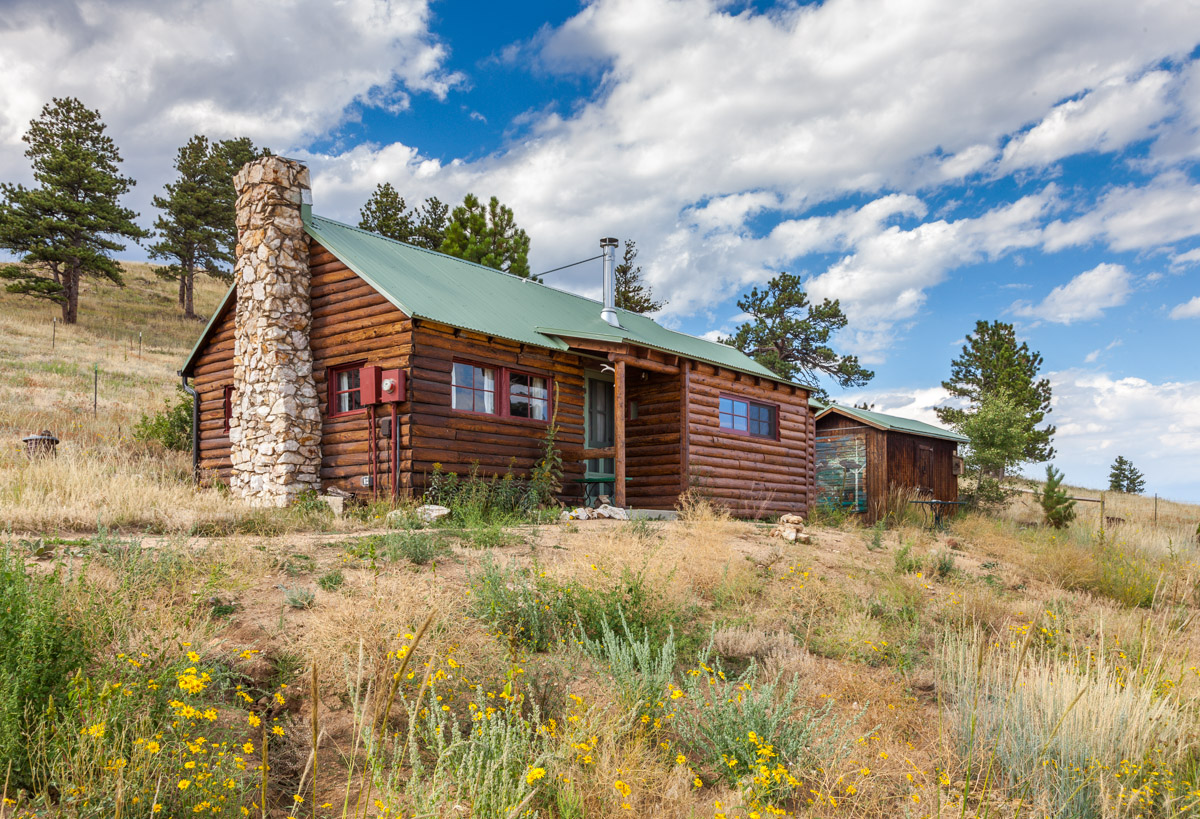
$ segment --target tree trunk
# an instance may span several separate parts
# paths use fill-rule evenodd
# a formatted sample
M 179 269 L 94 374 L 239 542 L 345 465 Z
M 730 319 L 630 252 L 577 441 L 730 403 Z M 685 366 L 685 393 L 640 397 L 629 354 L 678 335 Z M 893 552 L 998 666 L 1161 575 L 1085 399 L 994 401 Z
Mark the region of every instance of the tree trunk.
M 178 299 L 180 307 L 184 309 L 186 314 L 185 283 L 185 279 L 186 273 L 181 273 L 178 279 Z
M 182 303 L 184 311 L 184 318 L 193 320 L 196 316 L 194 312 L 194 281 L 195 271 L 189 267 L 182 275 L 180 280 L 181 286 Z
M 78 269 L 69 269 L 64 272 L 64 287 L 66 300 L 63 304 L 63 322 L 68 325 L 77 323 L 80 275 Z

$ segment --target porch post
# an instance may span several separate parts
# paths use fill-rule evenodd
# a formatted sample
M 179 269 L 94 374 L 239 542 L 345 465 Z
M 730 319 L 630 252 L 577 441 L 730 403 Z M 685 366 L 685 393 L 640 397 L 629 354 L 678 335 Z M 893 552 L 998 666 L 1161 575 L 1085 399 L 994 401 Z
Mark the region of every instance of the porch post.
M 624 508 L 626 504 L 626 461 L 625 457 L 626 415 L 626 365 L 624 361 L 619 359 L 614 363 L 615 401 L 614 437 L 615 457 L 615 483 L 614 487 L 615 505 L 620 508 Z

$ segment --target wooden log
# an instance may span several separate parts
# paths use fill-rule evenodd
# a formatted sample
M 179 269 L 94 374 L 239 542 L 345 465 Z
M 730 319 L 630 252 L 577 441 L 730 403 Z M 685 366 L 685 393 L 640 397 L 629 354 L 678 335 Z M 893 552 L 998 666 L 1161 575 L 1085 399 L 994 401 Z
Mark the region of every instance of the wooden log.
M 626 363 L 619 359 L 615 364 L 614 382 L 615 386 L 614 429 L 615 457 L 615 481 L 614 490 L 616 506 L 623 509 L 626 501 L 626 454 L 625 447 L 626 427 L 625 420 L 627 412 L 626 407 Z
M 679 373 L 679 367 L 642 358 L 635 358 L 619 354 L 611 351 L 608 355 L 609 360 L 614 363 L 620 361 L 631 367 L 652 372 L 675 375 Z

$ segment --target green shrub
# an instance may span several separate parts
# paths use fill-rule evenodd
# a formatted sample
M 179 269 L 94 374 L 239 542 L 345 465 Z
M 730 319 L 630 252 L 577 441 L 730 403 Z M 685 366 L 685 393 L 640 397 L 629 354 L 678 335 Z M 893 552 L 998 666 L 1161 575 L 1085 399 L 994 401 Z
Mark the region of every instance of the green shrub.
M 546 651 L 553 643 L 565 641 L 578 626 L 588 638 L 595 639 L 602 635 L 605 622 L 625 621 L 634 633 L 646 632 L 655 644 L 661 644 L 678 631 L 682 616 L 666 604 L 663 597 L 648 580 L 645 571 L 624 567 L 617 581 L 609 588 L 589 588 L 576 585 L 562 586 L 544 575 L 536 564 L 530 569 L 511 564 L 502 567 L 489 557 L 484 558 L 481 573 L 470 575 L 472 614 L 512 639 L 536 651 Z
M 393 562 L 404 559 L 418 565 L 424 565 L 440 557 L 450 553 L 450 548 L 443 533 L 426 530 L 402 530 L 383 534 L 372 535 L 347 542 L 346 551 L 348 555 L 371 562 L 378 560 Z
M 164 405 L 161 411 L 152 415 L 142 414 L 132 431 L 135 440 L 154 441 L 171 450 L 188 451 L 192 448 L 192 423 L 193 399 L 181 386 L 177 386 L 174 404 L 168 399 L 164 399 Z
M 542 489 L 516 476 L 510 469 L 500 476 L 481 477 L 476 464 L 465 477 L 443 470 L 440 464 L 435 464 L 434 471 L 430 476 L 425 498 L 426 502 L 445 506 L 451 510 L 450 516 L 442 520 L 446 524 L 470 528 L 493 523 L 514 523 L 529 518 L 542 503 Z
M 652 641 L 647 631 L 643 631 L 641 640 L 634 638 L 622 613 L 620 620 L 622 632 L 619 636 L 610 626 L 606 618 L 602 620 L 599 639 L 591 639 L 580 626 L 577 642 L 585 652 L 606 663 L 614 678 L 623 703 L 630 708 L 651 706 L 665 696 L 676 664 L 676 653 L 673 632 L 669 632 L 665 641 L 659 644 Z
M 907 541 L 894 555 L 894 571 L 898 574 L 909 574 L 921 571 L 922 567 L 922 561 L 918 558 L 912 555 L 913 544 Z
M 12 782 L 19 787 L 32 787 L 34 774 L 29 748 L 46 728 L 50 719 L 46 711 L 54 701 L 60 707 L 66 701 L 69 681 L 77 670 L 86 666 L 90 659 L 81 630 L 76 625 L 76 616 L 66 605 L 58 571 L 48 577 L 29 574 L 21 557 L 4 546 L 0 548 L 0 706 L 0 759 L 11 763 Z
M 408 747 L 410 774 L 403 786 L 417 816 L 439 816 L 458 811 L 465 800 L 471 807 L 472 817 L 538 816 L 538 808 L 553 797 L 553 778 L 545 778 L 553 756 L 554 732 L 544 726 L 536 705 L 526 704 L 521 696 L 490 697 L 479 687 L 469 709 L 475 718 L 460 716 L 439 706 L 441 698 L 432 687 L 424 703 L 415 701 L 409 713 L 412 737 L 399 748 Z M 405 767 L 399 758 L 390 766 L 395 778 Z M 400 782 L 388 783 L 399 790 Z
M 844 719 L 832 712 L 832 701 L 819 709 L 809 708 L 798 699 L 798 683 L 795 677 L 785 687 L 778 681 L 757 681 L 757 668 L 753 663 L 740 677 L 725 672 L 710 643 L 698 654 L 697 663 L 682 676 L 681 697 L 673 691 L 667 707 L 675 709 L 674 725 L 685 752 L 757 802 L 780 804 L 803 790 L 800 779 L 816 768 L 833 769 L 847 754 L 856 740 L 851 731 L 858 719 Z M 783 766 L 779 776 L 750 777 L 762 764 Z M 771 753 L 764 763 L 763 750 Z
M 300 609 L 306 609 L 315 606 L 315 595 L 312 590 L 304 587 L 296 587 L 285 589 L 285 603 L 290 607 Z
M 508 532 L 501 526 L 497 524 L 491 524 L 465 531 L 462 536 L 464 545 L 479 549 L 490 549 L 501 548 L 520 544 L 523 539 L 519 536 Z
M 1047 525 L 1060 529 L 1066 527 L 1076 516 L 1076 501 L 1068 497 L 1065 491 L 1060 487 L 1065 475 L 1048 464 L 1046 468 L 1046 481 L 1040 500 Z
M 553 644 L 562 640 L 569 633 L 572 601 L 568 592 L 541 574 L 536 564 L 532 569 L 510 565 L 503 568 L 488 556 L 484 557 L 481 574 L 469 576 L 471 591 L 471 613 L 511 640 L 527 646 L 534 651 L 546 651 Z
M 321 576 L 317 581 L 318 586 L 325 591 L 331 592 L 335 591 L 344 584 L 345 578 L 343 572 L 339 569 L 335 569 Z

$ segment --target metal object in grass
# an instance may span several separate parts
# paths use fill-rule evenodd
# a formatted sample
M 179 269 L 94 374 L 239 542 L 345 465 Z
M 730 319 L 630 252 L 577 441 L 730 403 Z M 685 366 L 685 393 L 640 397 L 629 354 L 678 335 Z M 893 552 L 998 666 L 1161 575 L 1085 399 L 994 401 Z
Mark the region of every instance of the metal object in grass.
M 953 507 L 960 507 L 966 504 L 960 501 L 920 500 L 911 500 L 909 504 L 914 504 L 923 506 L 928 510 L 932 511 L 932 524 L 930 528 L 943 529 L 947 516 L 952 516 L 955 510 Z
M 29 458 L 34 459 L 42 457 L 55 457 L 59 438 L 49 430 L 44 430 L 40 433 L 26 437 L 21 440 L 26 445 L 26 452 Z

